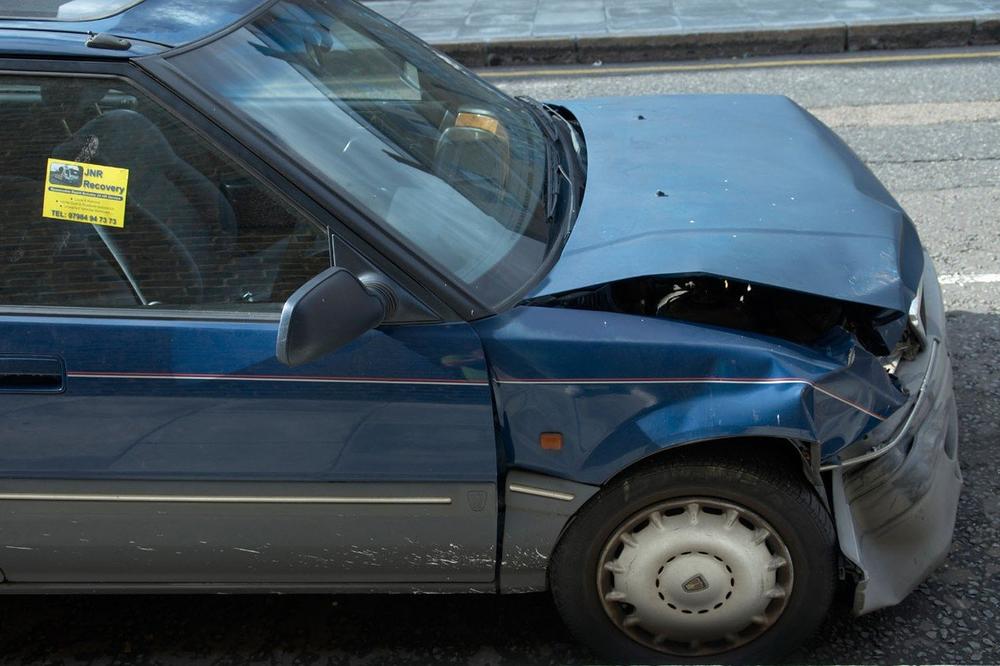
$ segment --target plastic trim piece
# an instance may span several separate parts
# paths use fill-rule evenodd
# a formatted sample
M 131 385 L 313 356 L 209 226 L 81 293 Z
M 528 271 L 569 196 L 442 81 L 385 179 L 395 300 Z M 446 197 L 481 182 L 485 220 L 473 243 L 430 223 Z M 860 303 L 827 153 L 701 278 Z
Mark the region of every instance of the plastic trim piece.
M 573 494 L 549 490 L 516 484 L 510 484 L 507 489 L 512 492 L 558 500 L 563 501 L 571 501 L 576 497 Z
M 21 501 L 96 502 L 173 503 L 267 504 L 341 504 L 356 505 L 360 504 L 399 505 L 450 505 L 453 499 L 449 497 L 359 497 L 337 496 L 318 497 L 302 496 L 222 496 L 200 495 L 147 495 L 44 493 L 0 493 L 0 500 Z
M 598 491 L 599 487 L 525 471 L 513 470 L 507 473 L 506 488 L 498 585 L 500 593 L 517 593 L 539 591 L 547 589 L 549 558 L 566 526 L 583 505 Z

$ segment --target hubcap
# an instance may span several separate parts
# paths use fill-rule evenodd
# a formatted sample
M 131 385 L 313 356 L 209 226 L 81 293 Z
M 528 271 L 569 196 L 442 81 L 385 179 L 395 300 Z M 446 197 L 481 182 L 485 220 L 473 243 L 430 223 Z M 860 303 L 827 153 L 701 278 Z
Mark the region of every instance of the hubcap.
M 757 638 L 778 620 L 792 591 L 793 575 L 790 553 L 774 529 L 757 514 L 739 505 L 710 498 L 684 498 L 661 503 L 638 512 L 614 532 L 603 549 L 598 568 L 598 588 L 606 613 L 618 628 L 637 642 L 663 653 L 688 656 L 716 654 L 734 649 Z

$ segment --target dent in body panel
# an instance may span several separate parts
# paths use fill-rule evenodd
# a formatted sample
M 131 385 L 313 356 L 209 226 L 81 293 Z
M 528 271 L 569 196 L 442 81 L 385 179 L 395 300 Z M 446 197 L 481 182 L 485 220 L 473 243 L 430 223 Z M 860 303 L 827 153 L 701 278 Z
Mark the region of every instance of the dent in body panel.
M 611 313 L 523 306 L 476 324 L 490 361 L 503 438 L 510 465 L 591 484 L 602 483 L 633 462 L 662 449 L 689 442 L 740 436 L 766 436 L 820 442 L 824 459 L 856 440 L 906 401 L 876 358 L 843 329 L 836 329 L 815 346 L 797 345 L 754 334 L 649 317 Z M 561 452 L 542 451 L 537 443 L 538 434 L 551 431 L 564 433 L 565 444 Z M 580 330 L 591 332 L 586 340 L 580 339 Z
M 924 259 L 915 227 L 899 205 L 843 141 L 786 97 L 753 95 L 674 95 L 668 96 L 575 100 L 563 103 L 580 123 L 587 147 L 587 190 L 573 229 L 557 263 L 532 292 L 535 298 L 626 279 L 654 275 L 716 275 L 905 313 L 916 292 Z
M 856 568 L 859 580 L 855 593 L 854 612 L 861 614 L 899 603 L 946 558 L 952 538 L 962 481 L 958 456 L 958 424 L 951 366 L 947 350 L 944 307 L 937 277 L 928 258 L 924 282 L 924 321 L 929 342 L 921 353 L 898 369 L 899 379 L 914 397 L 905 419 L 893 419 L 871 433 L 871 446 L 881 453 L 870 462 L 832 469 L 831 484 L 834 514 L 842 553 Z
M 813 346 L 824 338 L 832 328 L 840 327 L 851 332 L 866 349 L 879 356 L 890 355 L 906 336 L 907 313 L 882 309 L 808 293 L 747 282 L 722 275 L 684 275 L 672 276 L 654 275 L 633 278 L 533 299 L 526 304 L 647 316 L 715 326 L 773 337 L 799 344 Z

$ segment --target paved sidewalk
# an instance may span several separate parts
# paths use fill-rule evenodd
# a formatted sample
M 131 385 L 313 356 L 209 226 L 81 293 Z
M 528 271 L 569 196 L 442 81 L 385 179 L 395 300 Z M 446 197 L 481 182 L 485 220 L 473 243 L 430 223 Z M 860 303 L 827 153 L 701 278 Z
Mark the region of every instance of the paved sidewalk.
M 801 53 L 825 53 L 874 49 L 946 47 L 1000 43 L 1000 0 L 368 0 L 365 4 L 471 66 L 487 66 L 535 63 L 580 63 L 733 57 Z

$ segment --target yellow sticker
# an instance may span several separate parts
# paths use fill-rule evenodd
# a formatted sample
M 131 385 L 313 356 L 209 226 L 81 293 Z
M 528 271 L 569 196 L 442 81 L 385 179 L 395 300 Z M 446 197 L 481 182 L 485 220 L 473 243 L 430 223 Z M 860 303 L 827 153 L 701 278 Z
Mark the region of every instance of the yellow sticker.
M 124 228 L 125 206 L 128 181 L 128 169 L 49 158 L 47 163 L 46 184 L 43 201 L 43 216 L 52 219 Z

